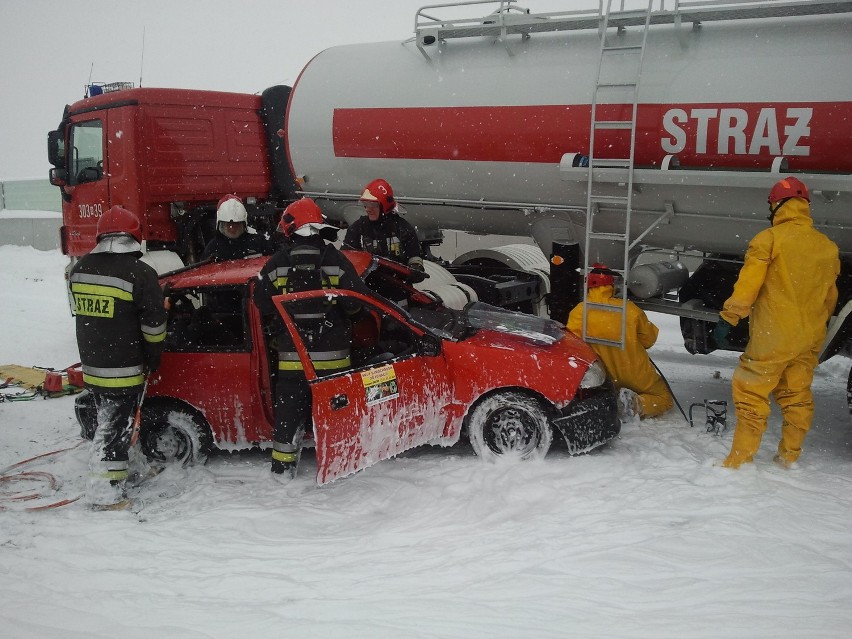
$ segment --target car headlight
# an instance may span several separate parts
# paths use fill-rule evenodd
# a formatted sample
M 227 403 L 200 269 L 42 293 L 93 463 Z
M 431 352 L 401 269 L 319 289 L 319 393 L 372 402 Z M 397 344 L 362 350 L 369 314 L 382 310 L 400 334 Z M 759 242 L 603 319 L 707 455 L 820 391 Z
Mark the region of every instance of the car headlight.
M 595 388 L 602 385 L 607 380 L 606 371 L 599 360 L 594 362 L 589 366 L 580 383 L 580 388 Z

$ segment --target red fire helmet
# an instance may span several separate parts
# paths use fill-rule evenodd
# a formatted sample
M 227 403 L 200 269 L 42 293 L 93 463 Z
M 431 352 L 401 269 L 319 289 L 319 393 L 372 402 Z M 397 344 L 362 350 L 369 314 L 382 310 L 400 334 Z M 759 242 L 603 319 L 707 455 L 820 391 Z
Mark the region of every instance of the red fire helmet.
M 604 286 L 609 286 L 614 284 L 614 278 L 611 273 L 596 272 L 590 272 L 588 276 L 588 289 Z M 593 269 L 604 269 L 608 270 L 607 266 L 601 263 L 594 263 L 592 266 Z
M 324 223 L 324 217 L 318 205 L 311 198 L 303 198 L 290 204 L 285 210 L 277 228 L 288 238 L 294 233 L 305 236 L 317 233 L 324 228 L 337 228 Z
M 141 225 L 138 217 L 132 212 L 117 205 L 114 205 L 98 219 L 96 240 L 100 241 L 101 237 L 108 234 L 124 233 L 132 236 L 136 241 L 141 243 L 143 239 Z
M 390 184 L 385 179 L 376 179 L 367 184 L 360 198 L 361 202 L 378 202 L 380 206 L 382 215 L 392 210 L 395 205 L 393 190 Z
M 768 197 L 768 202 L 770 205 L 787 198 L 796 197 L 803 198 L 810 203 L 810 196 L 806 185 L 798 179 L 791 176 L 778 181 L 772 188 Z

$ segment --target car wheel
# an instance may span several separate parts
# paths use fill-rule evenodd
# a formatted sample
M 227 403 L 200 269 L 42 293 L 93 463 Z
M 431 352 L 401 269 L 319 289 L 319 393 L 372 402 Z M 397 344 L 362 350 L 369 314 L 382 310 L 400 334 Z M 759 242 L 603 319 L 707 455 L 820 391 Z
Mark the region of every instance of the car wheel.
M 468 425 L 469 438 L 474 451 L 478 456 L 492 461 L 502 457 L 515 456 L 521 459 L 539 459 L 545 456 L 552 444 L 552 427 L 547 415 L 540 402 L 530 396 L 515 392 L 503 392 L 489 396 L 477 404 L 470 414 Z
M 144 454 L 152 462 L 160 464 L 176 464 L 182 466 L 204 464 L 212 447 L 212 435 L 204 419 L 187 408 L 156 406 L 148 410 L 143 409 L 142 429 L 140 435 L 140 443 Z

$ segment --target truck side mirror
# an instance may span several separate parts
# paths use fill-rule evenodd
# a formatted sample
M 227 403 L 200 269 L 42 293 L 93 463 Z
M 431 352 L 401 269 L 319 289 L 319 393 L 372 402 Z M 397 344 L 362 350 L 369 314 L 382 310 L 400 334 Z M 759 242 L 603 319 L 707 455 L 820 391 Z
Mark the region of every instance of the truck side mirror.
M 86 183 L 99 180 L 102 176 L 102 171 L 97 167 L 90 166 L 83 169 L 77 174 L 77 183 Z
M 49 172 L 49 180 L 50 184 L 54 186 L 61 187 L 65 186 L 67 182 L 67 170 L 63 168 L 52 168 Z
M 63 167 L 65 163 L 65 155 L 64 132 L 62 129 L 48 132 L 48 160 L 50 164 L 56 167 Z

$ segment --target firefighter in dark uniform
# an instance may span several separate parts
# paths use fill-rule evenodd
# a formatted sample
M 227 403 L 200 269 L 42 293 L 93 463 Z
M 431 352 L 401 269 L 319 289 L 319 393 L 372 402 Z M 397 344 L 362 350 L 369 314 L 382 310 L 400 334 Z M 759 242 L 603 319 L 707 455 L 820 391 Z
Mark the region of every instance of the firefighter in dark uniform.
M 157 369 L 166 332 L 167 313 L 155 269 L 140 261 L 142 234 L 141 226 L 136 214 L 114 205 L 98 221 L 95 248 L 72 268 L 69 280 L 75 306 L 77 339 L 85 386 L 92 393 L 97 411 L 97 423 L 90 459 L 90 473 L 87 485 L 87 498 L 94 509 L 120 508 L 127 505 L 125 485 L 128 474 L 128 457 L 134 413 L 140 400 L 147 373 Z
M 200 259 L 205 260 L 221 261 L 239 259 L 252 255 L 271 255 L 277 248 L 273 242 L 258 234 L 249 232 L 247 224 L 247 211 L 241 199 L 235 195 L 227 195 L 219 200 L 217 207 L 217 232 L 215 237 L 205 246 Z
M 383 179 L 376 179 L 366 185 L 360 200 L 366 211 L 366 215 L 359 218 L 348 228 L 343 243 L 354 248 L 366 250 L 376 255 L 386 257 L 420 271 L 424 271 L 422 253 L 416 231 L 412 225 L 400 216 L 390 184 Z
M 254 295 L 254 300 L 262 316 L 271 351 L 277 352 L 277 365 L 274 377 L 275 398 L 274 403 L 275 420 L 271 469 L 275 479 L 284 482 L 295 477 L 304 434 L 310 422 L 311 408 L 310 391 L 294 343 L 271 299 L 274 295 L 323 288 L 346 288 L 368 293 L 368 289 L 346 257 L 323 239 L 331 228 L 336 235 L 336 228 L 325 223 L 321 211 L 313 200 L 304 198 L 289 205 L 282 216 L 279 229 L 288 241 L 268 261 L 261 271 Z M 304 340 L 314 367 L 320 375 L 329 374 L 351 367 L 351 322 L 346 313 L 355 311 L 333 301 L 319 299 L 291 305 L 288 309 Z

